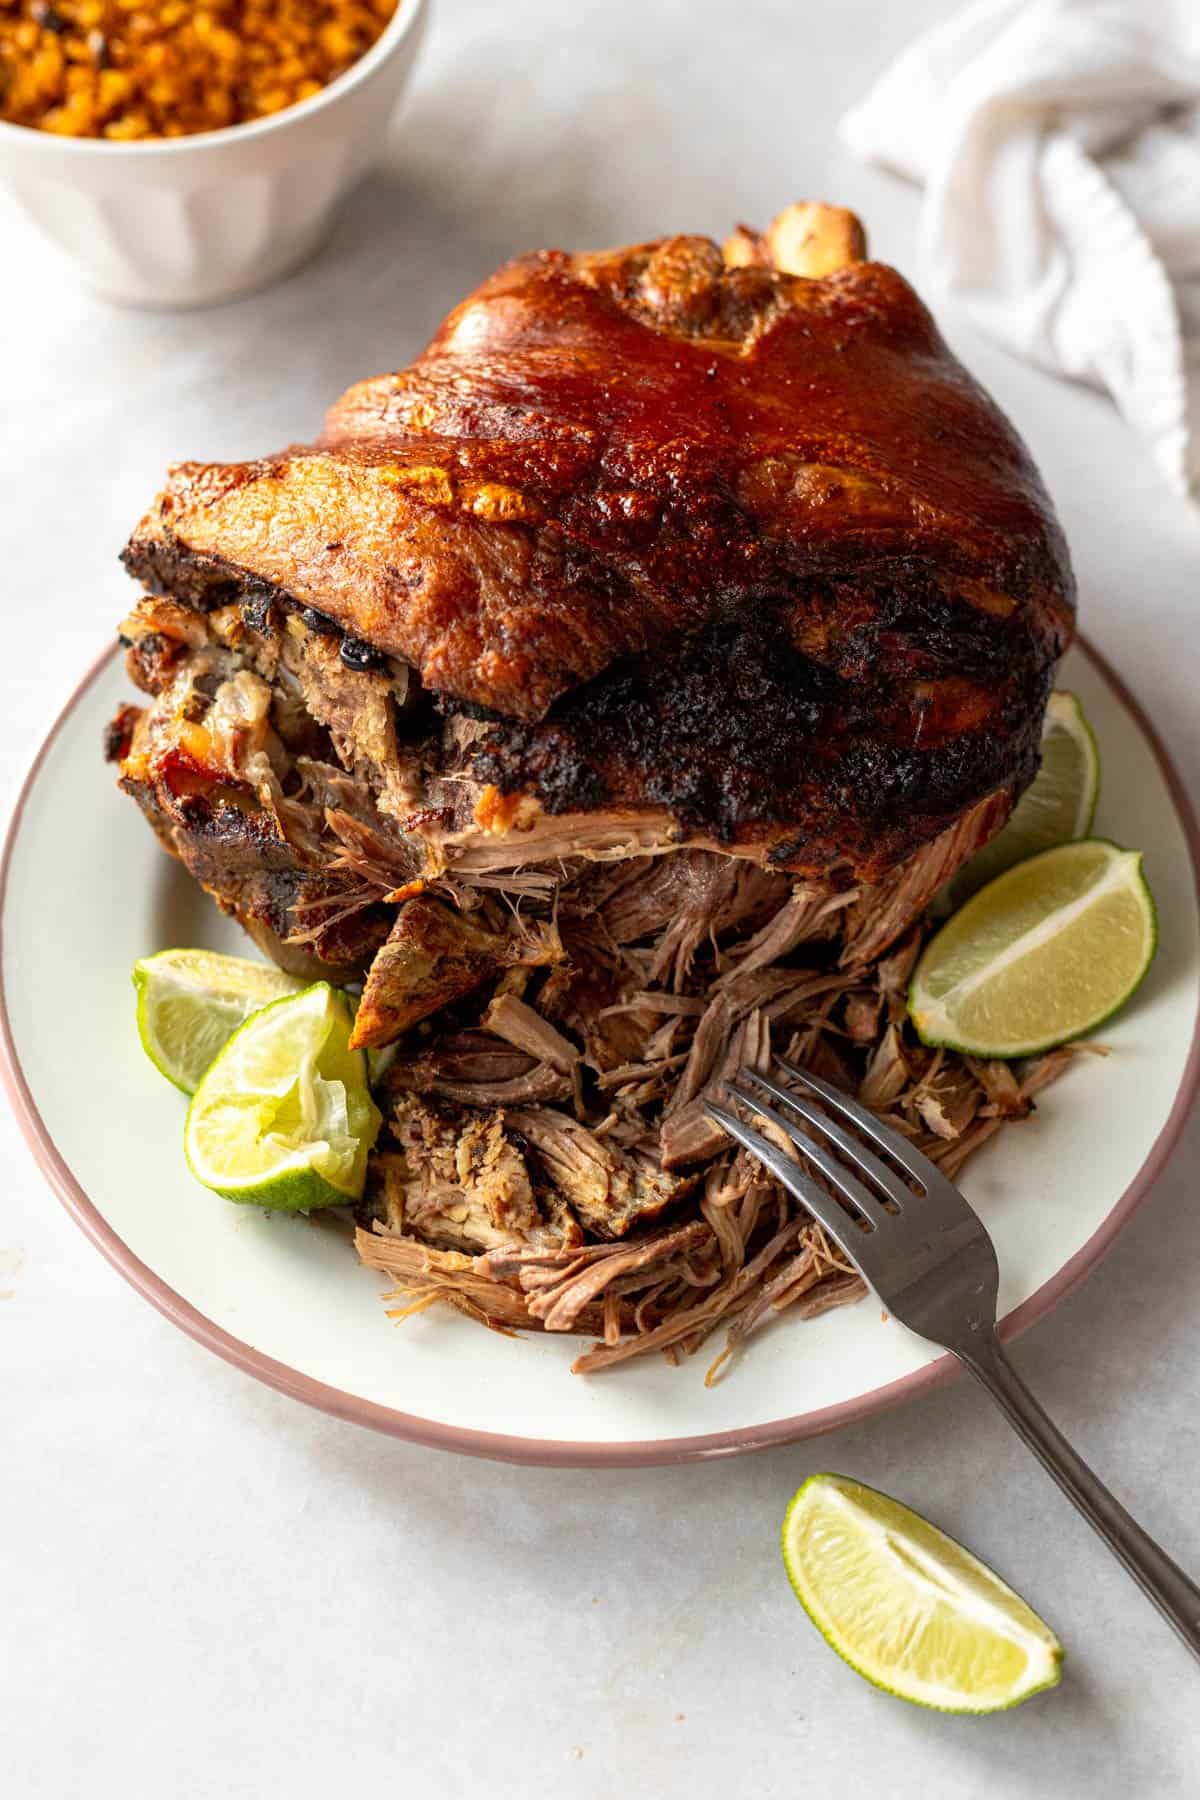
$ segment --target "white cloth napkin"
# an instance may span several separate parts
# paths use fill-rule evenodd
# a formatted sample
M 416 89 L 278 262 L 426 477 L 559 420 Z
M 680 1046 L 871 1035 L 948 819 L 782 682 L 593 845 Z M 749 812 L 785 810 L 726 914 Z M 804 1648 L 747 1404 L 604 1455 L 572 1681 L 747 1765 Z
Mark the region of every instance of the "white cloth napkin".
M 1127 419 L 1143 434 L 1172 485 L 1181 492 L 1200 492 L 1200 0 L 976 0 L 949 21 L 918 39 L 842 122 L 842 137 L 854 153 L 925 184 L 920 233 L 920 271 L 932 294 L 957 297 L 990 336 L 1043 367 L 1108 390 Z

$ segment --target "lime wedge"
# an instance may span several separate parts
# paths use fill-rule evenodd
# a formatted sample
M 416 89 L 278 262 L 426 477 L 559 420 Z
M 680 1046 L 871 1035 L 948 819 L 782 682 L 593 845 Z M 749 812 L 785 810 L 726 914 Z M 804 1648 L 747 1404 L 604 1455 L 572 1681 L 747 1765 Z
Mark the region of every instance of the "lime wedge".
M 899 1502 L 846 1477 L 822 1472 L 807 1479 L 791 1501 L 782 1528 L 782 1555 L 795 1594 L 828 1644 L 868 1681 L 896 1696 L 925 1707 L 954 1712 L 985 1713 L 1006 1709 L 1059 1682 L 1063 1650 L 1054 1633 L 998 1576 L 956 1542 Z
M 362 1193 L 367 1155 L 382 1122 L 367 1089 L 365 1056 L 348 1048 L 352 1018 L 344 997 L 326 983 L 320 983 L 276 1001 L 254 1014 L 232 1036 L 200 1082 L 188 1110 L 184 1143 L 188 1164 L 197 1179 L 226 1198 L 271 1209 L 295 1211 L 348 1202 Z
M 137 961 L 133 970 L 139 1035 L 146 1054 L 164 1076 L 187 1094 L 193 1093 L 202 1076 L 234 1031 L 255 1011 L 283 995 L 299 991 L 303 984 L 272 966 L 200 949 L 171 949 Z
M 983 886 L 1017 863 L 1050 847 L 1085 837 L 1091 829 L 1100 785 L 1100 760 L 1095 738 L 1077 697 L 1065 691 L 1055 691 L 1048 704 L 1040 746 L 1041 764 L 1035 780 L 1020 798 L 1006 826 L 956 874 L 939 899 L 938 909 L 944 916 L 960 906 Z
M 1124 1003 L 1141 982 L 1153 958 L 1157 935 L 1154 902 L 1142 872 L 1142 855 L 1100 839 L 1086 839 L 1043 852 L 1010 869 L 977 893 L 929 942 L 915 970 L 909 994 L 909 1009 L 919 1036 L 926 1044 L 950 1046 L 976 1056 L 1006 1058 L 1029 1055 L 1092 1030 Z

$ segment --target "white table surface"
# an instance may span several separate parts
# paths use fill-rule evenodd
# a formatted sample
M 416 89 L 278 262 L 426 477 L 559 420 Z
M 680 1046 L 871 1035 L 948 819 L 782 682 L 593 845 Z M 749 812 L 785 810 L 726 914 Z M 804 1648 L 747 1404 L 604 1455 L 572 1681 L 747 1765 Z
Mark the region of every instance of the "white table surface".
M 0 1791 L 14 1800 L 362 1794 L 722 1797 L 883 1793 L 901 1800 L 1195 1796 L 1200 1779 L 1200 1672 L 976 1392 L 961 1385 L 815 1444 L 675 1471 L 580 1473 L 507 1468 L 414 1449 L 306 1410 L 210 1356 L 159 1317 L 94 1252 L 50 1195 L 2 1105 L 0 1112 Z M 852 166 L 832 142 L 832 122 L 912 30 L 946 10 L 944 0 L 745 0 L 722 10 L 693 0 L 617 0 L 588 8 L 540 0 L 443 0 L 388 166 L 353 199 L 320 258 L 274 291 L 208 314 L 119 313 L 73 289 L 5 203 L 0 209 L 0 479 L 6 654 L 0 674 L 0 772 L 13 787 L 50 714 L 106 639 L 132 591 L 113 559 L 169 458 L 250 455 L 311 434 L 324 404 L 353 378 L 407 361 L 449 306 L 507 253 L 539 245 L 592 246 L 764 218 L 794 196 L 828 196 L 861 210 L 878 254 L 912 271 L 916 197 L 896 182 Z M 818 1466 L 841 1469 L 907 1498 L 996 1564 L 1058 1628 L 1070 1652 L 1062 1688 L 1012 1715 L 976 1723 L 920 1713 L 873 1693 L 823 1648 L 788 1592 L 775 1545 L 781 1512 L 797 1482 Z M 1019 1365 L 1080 1446 L 1184 1565 L 1200 1570 L 1200 1237 L 1194 1124 L 1151 1200 L 1089 1284 L 1019 1346 Z M 1021 367 L 946 320 L 951 338 L 1027 435 L 1058 503 L 1077 560 L 1084 625 L 1154 713 L 1190 784 L 1200 772 L 1197 635 L 1200 517 L 1171 496 L 1105 400 Z

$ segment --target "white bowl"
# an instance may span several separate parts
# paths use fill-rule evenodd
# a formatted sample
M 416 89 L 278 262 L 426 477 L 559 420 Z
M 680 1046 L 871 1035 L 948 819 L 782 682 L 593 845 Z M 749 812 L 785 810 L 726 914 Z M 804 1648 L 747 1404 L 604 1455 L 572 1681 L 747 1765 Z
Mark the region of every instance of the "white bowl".
M 350 69 L 318 94 L 266 119 L 182 138 L 128 142 L 68 138 L 0 121 L 0 174 L 26 213 L 90 286 L 112 299 L 133 305 L 186 307 L 226 300 L 276 279 L 314 250 L 331 224 L 337 204 L 381 153 L 388 119 L 407 81 L 428 20 L 429 0 L 400 0 L 397 11 L 375 44 Z

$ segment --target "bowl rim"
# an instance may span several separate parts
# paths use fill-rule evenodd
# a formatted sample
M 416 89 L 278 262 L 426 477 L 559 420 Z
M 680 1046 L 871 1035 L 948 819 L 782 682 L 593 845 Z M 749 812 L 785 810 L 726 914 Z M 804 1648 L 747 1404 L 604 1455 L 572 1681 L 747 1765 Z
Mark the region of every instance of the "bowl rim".
M 392 56 L 425 13 L 428 0 L 399 0 L 394 12 L 375 42 L 356 61 L 314 95 L 262 117 L 174 138 L 152 138 L 126 141 L 62 135 L 0 118 L 0 149 L 17 144 L 28 151 L 35 141 L 48 156 L 74 157 L 96 155 L 127 161 L 145 160 L 251 142 L 306 118 L 347 96 Z
M 31 1154 L 62 1205 L 113 1267 L 170 1321 L 210 1351 L 266 1385 L 333 1416 L 424 1447 L 528 1466 L 628 1468 L 677 1465 L 786 1445 L 861 1422 L 962 1376 L 962 1367 L 948 1354 L 866 1392 L 808 1413 L 690 1436 L 613 1441 L 536 1438 L 445 1424 L 336 1387 L 281 1362 L 212 1321 L 136 1255 L 103 1216 L 63 1158 L 41 1116 L 22 1069 L 5 999 L 3 958 L 0 953 L 0 1093 L 6 1093 Z M 1010 1342 L 1058 1305 L 1094 1270 L 1156 1185 L 1200 1096 L 1200 1014 L 1193 1022 L 1189 1051 L 1169 1112 L 1138 1171 L 1093 1233 L 1064 1265 L 999 1323 L 1002 1341 Z M 1076 635 L 1075 644 L 1131 716 L 1158 765 L 1184 837 L 1193 888 L 1200 896 L 1200 819 L 1173 757 L 1141 704 L 1107 658 L 1086 638 Z M 118 653 L 110 644 L 88 667 L 53 719 L 21 781 L 0 854 L 0 935 L 2 939 L 5 892 L 26 809 L 41 767 L 81 699 Z

